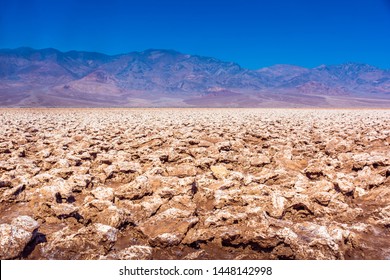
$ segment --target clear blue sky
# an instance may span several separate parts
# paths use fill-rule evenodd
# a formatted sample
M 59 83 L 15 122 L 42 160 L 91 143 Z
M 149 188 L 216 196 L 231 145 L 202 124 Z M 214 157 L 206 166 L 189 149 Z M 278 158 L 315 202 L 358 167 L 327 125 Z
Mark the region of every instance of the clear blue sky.
M 266 0 L 186 0 L 122 0 L 93 1 L 71 0 L 33 0 L 29 1 L 11 0 L 0 0 L 0 48 L 13 48 L 23 46 L 38 48 L 54 47 L 63 51 L 74 50 L 95 51 L 114 54 L 153 48 L 172 49 L 185 53 L 216 57 L 223 60 L 236 62 L 244 67 L 255 69 L 275 64 L 294 64 L 309 67 L 314 67 L 323 64 L 334 64 L 352 61 L 368 63 L 383 68 L 390 68 L 390 0 Z

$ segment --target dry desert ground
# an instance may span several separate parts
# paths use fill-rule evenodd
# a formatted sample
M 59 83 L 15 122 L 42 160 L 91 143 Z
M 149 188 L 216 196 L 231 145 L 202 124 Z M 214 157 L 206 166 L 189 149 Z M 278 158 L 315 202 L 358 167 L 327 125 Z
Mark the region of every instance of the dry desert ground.
M 262 109 L 0 109 L 0 259 L 390 259 L 390 110 Z

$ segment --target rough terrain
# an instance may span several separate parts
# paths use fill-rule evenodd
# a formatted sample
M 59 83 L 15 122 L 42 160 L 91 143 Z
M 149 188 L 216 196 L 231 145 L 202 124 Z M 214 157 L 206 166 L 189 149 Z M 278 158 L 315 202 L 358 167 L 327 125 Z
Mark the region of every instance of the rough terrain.
M 209 109 L 0 109 L 0 259 L 390 259 L 390 110 Z

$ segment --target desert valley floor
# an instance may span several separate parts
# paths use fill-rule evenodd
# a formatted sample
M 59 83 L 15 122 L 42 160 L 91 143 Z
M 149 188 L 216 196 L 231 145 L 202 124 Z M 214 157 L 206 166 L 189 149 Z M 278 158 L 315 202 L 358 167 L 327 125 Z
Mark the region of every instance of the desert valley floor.
M 0 109 L 0 259 L 390 259 L 390 110 L 264 109 Z

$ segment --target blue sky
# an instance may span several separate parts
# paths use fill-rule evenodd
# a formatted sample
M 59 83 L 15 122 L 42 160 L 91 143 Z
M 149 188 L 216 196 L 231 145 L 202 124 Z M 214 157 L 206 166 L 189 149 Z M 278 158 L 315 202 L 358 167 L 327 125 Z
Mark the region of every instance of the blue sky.
M 346 62 L 362 62 L 390 69 L 390 0 L 316 0 L 294 0 L 289 1 L 275 0 L 226 0 L 222 1 L 204 0 L 182 1 L 174 0 L 111 0 L 107 1 L 57 0 L 33 0 L 29 1 L 11 0 L 0 0 L 0 48 L 13 48 L 23 46 L 38 48 L 54 47 L 63 51 L 74 50 L 96 51 L 111 54 L 123 53 L 153 48 L 160 49 L 174 49 L 181 52 L 215 57 L 223 60 L 236 62 L 244 67 L 255 69 L 275 64 L 293 64 L 308 67 L 313 67 L 323 64 L 336 64 Z

